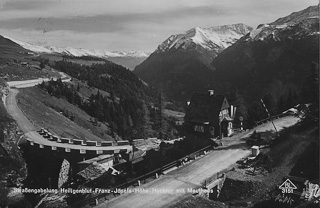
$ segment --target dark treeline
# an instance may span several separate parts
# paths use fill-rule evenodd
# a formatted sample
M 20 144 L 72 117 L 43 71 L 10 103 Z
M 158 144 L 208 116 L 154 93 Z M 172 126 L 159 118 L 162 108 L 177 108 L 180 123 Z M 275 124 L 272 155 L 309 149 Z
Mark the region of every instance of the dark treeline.
M 303 80 L 302 85 L 292 86 L 285 86 L 282 82 L 278 81 L 274 82 L 264 95 L 261 97 L 263 100 L 271 116 L 279 114 L 299 104 L 298 109 L 299 110 L 304 112 L 304 118 L 315 121 L 319 121 L 319 67 L 318 63 L 313 63 L 309 71 L 301 79 Z M 268 117 L 268 115 L 263 106 L 260 100 L 258 100 L 249 104 L 247 103 L 240 103 L 247 107 L 244 112 L 246 113 L 247 119 L 250 124 Z
M 253 127 L 257 121 L 259 121 L 268 118 L 268 114 L 262 104 L 261 99 L 262 99 L 271 116 L 277 115 L 293 107 L 298 106 L 298 110 L 303 111 L 304 118 L 315 121 L 319 121 L 319 67 L 318 63 L 312 63 L 310 68 L 307 72 L 301 79 L 301 84 L 288 84 L 278 80 L 274 80 L 267 89 L 261 90 L 260 96 L 253 97 L 248 95 L 248 91 L 238 90 L 233 94 L 233 103 L 237 108 L 235 120 L 236 124 L 240 124 L 239 117 L 243 117 L 245 126 L 249 127 Z
M 270 115 L 271 116 L 280 114 L 285 111 L 295 106 L 300 103 L 299 93 L 292 89 L 288 89 L 290 90 L 284 90 L 281 95 L 277 96 L 272 93 L 269 92 L 263 95 L 261 99 L 262 99 Z M 268 118 L 268 114 L 262 104 L 261 100 L 257 100 L 257 101 L 252 102 L 247 112 L 248 120 L 249 124 L 254 124 L 254 122 Z
M 86 83 L 89 87 L 93 87 L 102 90 L 92 94 L 89 98 L 83 97 L 79 85 L 66 84 L 59 80 L 41 84 L 41 87 L 44 88 L 51 94 L 58 97 L 65 97 L 69 102 L 78 106 L 90 115 L 95 118 L 95 122 L 107 122 L 112 132 L 120 136 L 124 139 L 139 138 L 154 137 L 158 136 L 161 128 L 163 134 L 168 134 L 164 131 L 170 131 L 168 119 L 163 118 L 161 111 L 159 111 L 161 105 L 160 94 L 158 91 L 145 85 L 138 77 L 122 66 L 107 62 L 103 65 L 99 64 L 88 66 L 84 66 L 63 60 L 55 63 L 55 68 L 73 77 Z

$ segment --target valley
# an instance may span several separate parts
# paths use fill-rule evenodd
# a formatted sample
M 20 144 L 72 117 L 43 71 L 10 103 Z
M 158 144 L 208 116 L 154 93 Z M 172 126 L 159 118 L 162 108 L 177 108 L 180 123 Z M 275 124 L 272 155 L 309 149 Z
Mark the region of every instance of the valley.
M 245 4 L 233 1 L 233 8 L 223 2 L 199 2 L 180 4 L 175 2 L 165 5 L 161 2 L 132 4 L 125 0 L 132 11 L 117 13 L 117 5 L 113 2 L 92 10 L 93 5 L 81 7 L 89 2 L 83 1 L 66 16 L 37 17 L 30 17 L 48 6 L 47 1 L 35 7 L 26 3 L 0 2 L 1 19 L 0 34 L 0 136 L 0 207 L 38 208 L 97 207 L 181 207 L 261 208 L 268 207 L 318 207 L 320 193 L 319 178 L 319 5 L 298 8 L 296 4 L 283 6 L 283 2 L 265 7 L 266 12 L 260 12 L 264 4 L 254 6 L 257 11 Z M 67 0 L 56 9 L 57 15 L 71 11 Z M 13 13 L 20 10 L 31 16 L 22 20 L 19 15 L 13 19 L 9 10 Z M 23 193 L 18 191 L 27 189 L 38 193 Z M 51 2 L 52 9 L 57 6 L 57 2 Z M 92 13 L 73 15 L 80 11 Z M 45 190 L 55 190 L 51 194 Z M 254 22 L 255 27 L 247 26 Z

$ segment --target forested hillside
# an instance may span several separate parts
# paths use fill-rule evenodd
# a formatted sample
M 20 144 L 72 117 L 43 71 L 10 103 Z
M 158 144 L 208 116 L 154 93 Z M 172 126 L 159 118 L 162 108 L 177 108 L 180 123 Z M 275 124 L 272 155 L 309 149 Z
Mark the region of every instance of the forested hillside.
M 231 92 L 237 90 L 244 98 L 248 102 L 250 109 L 249 113 L 252 120 L 260 120 L 267 117 L 260 101 L 262 97 L 272 116 L 279 113 L 298 104 L 306 104 L 310 103 L 309 97 L 317 86 L 310 86 L 310 77 L 314 76 L 319 67 L 319 15 L 317 6 L 311 6 L 301 11 L 293 13 L 272 23 L 259 25 L 256 29 L 244 36 L 233 45 L 222 52 L 213 60 L 212 64 L 216 69 L 213 73 L 219 82 L 215 83 L 215 90 Z M 306 88 L 313 89 L 313 90 L 305 90 Z
M 164 126 L 168 126 L 159 109 L 162 102 L 160 100 L 160 93 L 155 89 L 149 87 L 145 84 L 135 75 L 127 69 L 119 65 L 109 62 L 88 66 L 81 65 L 64 60 L 56 62 L 53 67 L 60 71 L 64 72 L 76 79 L 69 83 L 63 83 L 59 80 L 41 84 L 41 87 L 46 89 L 49 93 L 55 96 L 65 98 L 71 103 L 78 106 L 85 111 L 91 116 L 95 118 L 92 122 L 96 123 L 103 122 L 107 124 L 112 130 L 112 134 L 116 134 L 124 139 L 154 137 L 158 136 L 161 127 L 160 122 Z M 88 92 L 84 92 L 84 88 L 88 89 L 93 89 L 97 88 L 99 90 L 92 90 Z
M 91 116 L 95 118 L 93 122 L 103 122 L 107 123 L 114 133 L 120 136 L 124 139 L 132 138 L 143 138 L 153 136 L 157 136 L 157 133 L 160 128 L 159 124 L 161 113 L 156 110 L 160 103 L 158 99 L 160 96 L 158 91 L 147 86 L 135 75 L 125 68 L 110 62 L 89 66 L 80 65 L 64 60 L 56 62 L 54 66 L 56 69 L 66 73 L 79 81 L 66 84 L 59 80 L 41 84 L 41 88 L 46 88 L 49 93 L 55 96 L 66 98 L 69 102 L 78 106 L 85 111 Z M 92 91 L 90 96 L 85 96 L 81 89 L 85 86 L 100 89 L 96 92 Z

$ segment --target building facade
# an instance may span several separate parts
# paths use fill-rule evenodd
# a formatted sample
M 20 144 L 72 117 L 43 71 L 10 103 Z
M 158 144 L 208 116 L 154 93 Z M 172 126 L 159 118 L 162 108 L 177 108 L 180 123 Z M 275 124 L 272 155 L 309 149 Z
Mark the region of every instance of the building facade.
M 188 134 L 192 134 L 197 137 L 208 138 L 218 138 L 231 136 L 233 133 L 233 119 L 230 115 L 229 109 L 234 109 L 232 105 L 231 107 L 228 102 L 226 97 L 222 95 L 215 95 L 213 90 L 209 90 L 208 93 L 204 94 L 197 93 L 193 94 L 192 98 L 187 107 L 185 118 L 185 122 L 186 128 Z M 231 113 L 234 114 L 234 112 Z

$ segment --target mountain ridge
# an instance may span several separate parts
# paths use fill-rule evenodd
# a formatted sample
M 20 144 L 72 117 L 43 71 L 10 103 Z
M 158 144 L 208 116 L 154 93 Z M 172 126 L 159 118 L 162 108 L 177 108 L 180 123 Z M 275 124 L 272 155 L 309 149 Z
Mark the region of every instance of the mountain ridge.
M 162 43 L 157 48 L 154 53 L 158 53 L 168 51 L 173 48 L 178 49 L 181 47 L 183 49 L 187 49 L 192 46 L 192 43 L 196 44 L 202 47 L 207 50 L 214 50 L 218 51 L 228 47 L 234 42 L 242 36 L 246 34 L 252 30 L 252 28 L 241 23 L 236 24 L 219 26 L 207 28 L 196 27 L 190 29 L 184 33 L 172 35 Z
M 314 65 L 319 65 L 319 15 L 313 16 L 318 9 L 316 5 L 300 11 L 278 19 L 274 22 L 266 24 L 262 24 L 240 39 L 234 44 L 222 52 L 213 60 L 212 65 L 214 68 L 214 78 L 220 81 L 215 84 L 214 88 L 221 92 L 232 92 L 237 91 L 244 96 L 248 103 L 252 103 L 257 102 L 255 106 L 260 106 L 259 100 L 263 98 L 268 100 L 270 109 L 274 109 L 278 108 L 278 111 L 272 110 L 271 114 L 281 112 L 281 106 L 285 100 L 293 94 L 299 95 L 302 91 L 305 79 L 314 69 Z M 296 103 L 292 102 L 286 107 L 292 107 Z M 294 100 L 303 104 L 304 100 L 299 101 Z
M 6 38 L 18 44 L 24 48 L 34 52 L 43 53 L 57 53 L 79 57 L 82 56 L 92 56 L 105 58 L 116 57 L 123 57 L 127 56 L 132 57 L 146 57 L 150 55 L 150 53 L 149 52 L 137 51 L 112 51 L 112 52 L 105 50 L 95 50 L 80 48 L 66 47 L 44 46 L 29 43 L 19 40 L 7 36 L 3 36 Z
M 71 56 L 76 57 L 80 57 L 87 56 L 101 58 L 106 59 L 115 63 L 123 66 L 131 70 L 136 66 L 144 61 L 150 54 L 149 52 L 137 51 L 112 51 L 112 52 L 105 50 L 90 50 L 82 48 L 65 47 L 45 46 L 40 45 L 32 44 L 12 38 L 6 36 L 6 38 L 26 49 L 35 53 L 39 53 L 54 54 Z
M 136 66 L 134 71 L 138 76 L 149 84 L 161 88 L 170 98 L 183 99 L 190 97 L 190 94 L 195 91 L 200 91 L 211 86 L 212 81 L 212 73 L 215 69 L 211 64 L 214 57 L 248 32 L 252 30 L 252 28 L 241 23 L 237 24 L 220 26 L 208 28 L 199 28 L 201 27 L 192 28 L 184 33 L 180 34 L 172 35 L 159 45 L 155 51 L 143 62 L 140 65 Z

